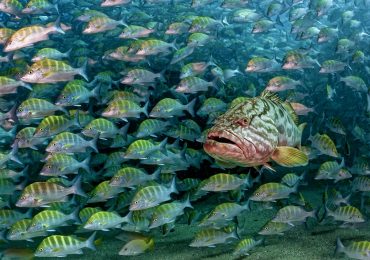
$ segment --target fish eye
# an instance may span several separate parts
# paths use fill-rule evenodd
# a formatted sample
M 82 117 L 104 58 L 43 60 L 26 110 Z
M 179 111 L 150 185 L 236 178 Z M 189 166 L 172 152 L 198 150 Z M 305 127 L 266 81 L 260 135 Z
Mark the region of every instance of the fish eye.
M 66 96 L 63 95 L 62 98 L 65 99 L 66 99 Z
M 152 220 L 154 221 L 155 222 L 159 219 L 156 218 Z
M 39 250 L 41 253 L 44 249 L 43 248 L 39 248 Z
M 33 71 L 31 70 L 27 73 L 32 74 Z
M 51 165 L 47 165 L 47 168 L 50 169 L 52 168 Z
M 138 201 L 135 201 L 134 204 L 138 204 Z
M 56 143 L 53 143 L 53 146 L 56 146 Z

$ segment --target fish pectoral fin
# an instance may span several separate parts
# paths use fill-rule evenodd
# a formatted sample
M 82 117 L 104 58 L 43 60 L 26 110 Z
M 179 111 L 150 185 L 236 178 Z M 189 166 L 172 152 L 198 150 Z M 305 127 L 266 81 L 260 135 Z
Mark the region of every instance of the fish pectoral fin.
M 56 253 L 61 251 L 61 249 L 56 247 L 57 248 L 53 248 L 52 251 L 52 252 Z
M 281 166 L 290 167 L 304 166 L 308 164 L 308 156 L 297 148 L 286 146 L 279 146 L 281 147 L 277 147 L 271 157 L 272 161 L 273 160 Z
M 264 163 L 263 166 L 265 168 L 273 172 L 276 172 L 276 170 L 271 167 L 268 163 Z

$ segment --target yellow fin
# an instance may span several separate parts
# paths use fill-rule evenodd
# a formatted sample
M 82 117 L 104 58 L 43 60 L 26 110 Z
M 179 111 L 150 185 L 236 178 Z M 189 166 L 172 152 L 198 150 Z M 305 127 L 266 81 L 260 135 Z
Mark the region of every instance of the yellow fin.
M 155 239 L 151 238 L 150 239 L 148 242 L 148 246 L 149 250 L 153 251 L 154 249 L 154 240 Z
M 275 162 L 282 166 L 289 167 L 291 167 L 304 166 L 308 164 L 308 156 L 301 151 L 296 148 L 291 147 L 287 146 L 279 146 L 281 147 L 277 147 L 271 157 Z

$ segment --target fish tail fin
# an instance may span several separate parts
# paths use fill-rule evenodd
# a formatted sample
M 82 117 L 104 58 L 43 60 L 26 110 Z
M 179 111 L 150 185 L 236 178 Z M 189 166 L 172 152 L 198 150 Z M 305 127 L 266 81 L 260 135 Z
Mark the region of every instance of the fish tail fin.
M 75 194 L 79 195 L 83 197 L 87 197 L 86 193 L 82 190 L 81 183 L 82 176 L 80 175 L 76 177 L 73 185 L 69 188 L 71 193 L 71 194 Z
M 54 24 L 53 23 L 52 28 L 57 32 L 63 34 L 65 34 L 64 30 L 61 28 L 60 19 L 60 17 L 58 17 Z
M 80 161 L 81 165 L 81 168 L 85 170 L 87 173 L 91 173 L 89 165 L 90 163 L 91 157 L 91 153 L 88 157 L 81 162 Z
M 58 15 L 60 15 L 58 3 L 58 1 L 56 1 L 56 4 L 55 2 L 54 7 Z
M 74 117 L 72 121 L 72 125 L 77 127 L 80 128 L 81 128 L 81 125 L 79 119 L 79 111 L 81 110 L 76 110 Z
M 87 74 L 87 60 L 83 65 L 83 66 L 77 69 L 78 74 L 81 76 L 87 81 L 89 80 Z
M 127 140 L 127 135 L 130 124 L 128 123 L 126 124 L 118 130 L 118 134 L 124 137 L 125 140 Z
M 149 99 L 145 104 L 143 108 L 142 107 L 142 111 L 148 118 L 149 116 L 148 110 L 149 104 Z
M 70 48 L 69 50 L 64 53 L 65 58 L 66 57 L 69 57 L 73 49 L 74 48 Z
M 168 189 L 170 189 L 170 193 L 178 193 L 178 191 L 176 187 L 176 177 L 173 177 L 170 188 Z
M 18 155 L 18 140 L 15 140 L 12 146 L 12 149 L 9 155 L 9 160 L 11 160 L 20 164 L 23 165 L 23 163 L 19 160 Z
M 79 217 L 79 213 L 80 209 L 78 206 L 71 214 L 68 215 L 70 216 L 68 216 L 70 220 L 74 220 L 76 223 L 80 223 L 81 222 Z
M 160 177 L 161 172 L 161 168 L 159 167 L 158 169 L 154 171 L 154 173 L 150 176 L 152 176 L 152 180 L 158 180 Z
M 24 215 L 24 218 L 31 218 L 32 217 L 33 209 L 34 208 L 29 208 Z
M 168 137 L 165 138 L 161 141 L 159 145 L 159 149 L 163 154 L 167 155 L 166 145 L 168 140 Z
M 186 106 L 187 111 L 189 112 L 192 117 L 193 117 L 195 116 L 194 111 L 194 107 L 196 102 L 196 98 L 193 99 L 193 100 L 189 102 Z
M 97 146 L 98 138 L 99 140 L 100 133 L 98 133 L 90 142 L 89 140 L 90 147 L 97 153 L 99 153 Z
M 339 237 L 338 239 L 337 237 L 336 242 L 336 247 L 334 252 L 334 256 L 341 252 L 343 252 L 344 248 L 344 246 Z
M 97 231 L 96 233 L 96 231 L 84 242 L 87 244 L 85 244 L 87 248 L 89 248 L 95 251 L 96 251 L 95 243 L 95 239 Z
M 17 109 L 18 105 L 18 103 L 17 103 L 6 113 L 6 117 L 10 119 L 12 121 L 16 123 L 18 122 L 18 118 L 16 114 Z
M 190 194 L 188 194 L 186 199 L 183 203 L 183 208 L 193 208 L 193 207 L 190 202 Z

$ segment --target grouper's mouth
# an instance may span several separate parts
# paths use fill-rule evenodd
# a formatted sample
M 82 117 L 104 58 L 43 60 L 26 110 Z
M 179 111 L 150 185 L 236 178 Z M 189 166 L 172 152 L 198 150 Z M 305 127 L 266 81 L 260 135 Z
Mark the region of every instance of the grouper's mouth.
M 239 137 L 232 133 L 228 131 L 212 131 L 208 133 L 206 141 L 204 145 L 204 150 L 211 156 L 221 161 L 231 162 L 238 163 L 245 161 L 245 156 L 243 148 L 246 146 Z

